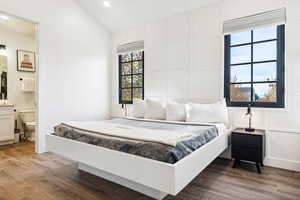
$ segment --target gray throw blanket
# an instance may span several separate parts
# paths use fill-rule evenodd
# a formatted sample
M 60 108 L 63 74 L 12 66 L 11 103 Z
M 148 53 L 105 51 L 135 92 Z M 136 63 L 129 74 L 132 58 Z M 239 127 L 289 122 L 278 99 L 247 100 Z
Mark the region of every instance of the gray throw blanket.
M 163 122 L 143 121 L 131 119 L 124 119 L 116 118 L 118 119 L 108 120 L 108 122 L 122 125 L 126 125 L 141 128 L 145 128 L 154 130 L 160 130 L 192 133 L 192 135 L 178 142 L 175 147 L 168 145 L 152 142 L 147 142 L 135 140 L 100 135 L 96 137 L 78 129 L 63 125 L 64 124 L 56 126 L 54 135 L 82 142 L 99 146 L 106 148 L 123 152 L 168 163 L 173 164 L 180 160 L 191 153 L 218 136 L 218 129 L 212 125 L 198 125 L 178 124 Z

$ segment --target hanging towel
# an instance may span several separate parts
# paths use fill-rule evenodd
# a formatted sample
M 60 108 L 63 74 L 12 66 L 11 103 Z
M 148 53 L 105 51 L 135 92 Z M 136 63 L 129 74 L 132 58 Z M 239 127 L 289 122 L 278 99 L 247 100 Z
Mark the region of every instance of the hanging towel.
M 23 78 L 22 85 L 22 91 L 25 92 L 34 92 L 35 90 L 35 80 L 32 78 Z

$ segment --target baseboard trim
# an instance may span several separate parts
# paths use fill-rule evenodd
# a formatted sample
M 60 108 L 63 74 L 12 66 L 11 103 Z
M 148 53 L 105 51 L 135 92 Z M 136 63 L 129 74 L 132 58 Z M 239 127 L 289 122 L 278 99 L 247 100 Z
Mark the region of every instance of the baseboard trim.
M 7 145 L 14 144 L 14 140 L 10 140 L 8 141 L 2 141 L 0 142 L 0 146 Z
M 280 168 L 290 170 L 300 172 L 300 161 L 294 161 L 282 159 L 271 157 L 265 159 L 264 164 L 267 166 L 278 168 Z

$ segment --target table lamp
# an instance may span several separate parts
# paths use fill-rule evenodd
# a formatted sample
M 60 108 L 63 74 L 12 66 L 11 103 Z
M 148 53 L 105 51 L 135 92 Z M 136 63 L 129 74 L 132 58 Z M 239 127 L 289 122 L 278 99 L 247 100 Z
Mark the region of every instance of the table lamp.
M 255 130 L 256 129 L 252 128 L 252 115 L 253 117 L 251 110 L 251 104 L 249 104 L 247 109 L 247 113 L 245 114 L 247 118 L 248 116 L 249 122 L 249 127 L 245 129 L 247 132 L 254 132 Z

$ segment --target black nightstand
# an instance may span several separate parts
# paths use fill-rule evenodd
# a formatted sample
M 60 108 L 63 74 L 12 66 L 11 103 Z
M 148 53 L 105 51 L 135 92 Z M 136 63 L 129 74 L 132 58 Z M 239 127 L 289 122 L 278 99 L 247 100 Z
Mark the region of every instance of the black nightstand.
M 241 160 L 255 162 L 256 164 L 257 169 L 258 173 L 261 173 L 260 164 L 263 168 L 263 161 L 265 157 L 265 132 L 266 131 L 257 129 L 255 132 L 248 132 L 244 129 L 238 128 L 240 129 L 235 129 L 232 133 L 232 139 L 231 137 L 232 145 L 232 158 L 234 158 L 235 159 L 233 167 L 235 168 L 238 163 L 240 163 Z

